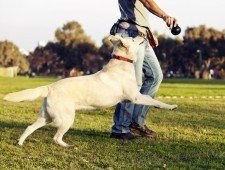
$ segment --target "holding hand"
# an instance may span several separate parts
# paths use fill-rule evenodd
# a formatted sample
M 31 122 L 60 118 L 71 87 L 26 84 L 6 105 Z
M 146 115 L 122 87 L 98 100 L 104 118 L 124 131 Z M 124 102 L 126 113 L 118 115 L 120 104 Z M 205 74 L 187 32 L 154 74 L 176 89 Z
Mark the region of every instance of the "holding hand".
M 172 29 L 172 28 L 177 26 L 178 24 L 178 22 L 176 18 L 168 16 L 169 15 L 164 15 L 162 18 L 166 23 L 169 28 Z

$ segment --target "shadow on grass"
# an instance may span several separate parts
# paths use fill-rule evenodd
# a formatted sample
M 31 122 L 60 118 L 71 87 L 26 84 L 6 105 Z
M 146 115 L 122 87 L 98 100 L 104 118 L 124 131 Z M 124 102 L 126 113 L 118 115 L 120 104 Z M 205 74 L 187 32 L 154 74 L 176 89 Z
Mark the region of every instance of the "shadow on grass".
M 183 126 L 190 127 L 211 128 L 223 130 L 225 129 L 225 122 L 223 117 L 221 120 L 221 116 L 224 117 L 224 113 L 221 111 L 210 109 L 203 108 L 199 108 L 193 107 L 188 110 L 184 108 L 180 108 L 180 110 L 179 110 L 181 113 L 173 115 L 171 115 L 171 114 L 163 118 L 160 116 L 155 117 L 155 116 L 152 117 L 152 121 L 157 123 L 159 121 L 166 124 L 175 126 L 179 125 L 178 126 L 182 125 Z M 157 113 L 160 114 L 162 113 Z
M 71 128 L 70 128 L 68 132 L 66 134 L 74 135 L 79 136 L 99 137 L 109 137 L 110 132 L 105 132 L 93 130 L 92 129 L 86 130 L 79 130 Z M 15 122 L 4 122 L 0 121 L 0 129 L 6 129 L 3 131 L 7 131 L 7 129 L 15 132 L 19 130 L 20 132 L 21 130 L 21 132 L 20 136 L 22 133 L 30 124 L 21 123 Z M 46 131 L 48 133 L 52 133 L 52 134 L 56 133 L 56 129 L 58 129 L 52 125 L 54 124 L 49 124 L 51 125 L 47 125 L 37 130 L 42 131 Z
M 91 163 L 97 167 L 106 168 L 109 166 L 114 168 L 118 167 L 125 168 L 148 168 L 153 167 L 162 169 L 164 164 L 169 167 L 176 167 L 213 168 L 221 168 L 225 166 L 225 157 L 224 153 L 225 149 L 225 144 L 222 142 L 194 141 L 172 138 L 168 138 L 157 140 L 150 140 L 146 138 L 140 138 L 132 142 L 125 143 L 109 138 L 109 132 L 104 132 L 97 130 L 87 129 L 89 130 L 79 130 L 71 128 L 65 136 L 65 140 L 75 143 L 81 149 L 79 154 L 87 153 L 90 157 L 86 157 L 89 161 Z M 38 131 L 27 140 L 26 147 L 20 152 L 28 151 L 30 146 L 34 150 L 43 150 L 47 155 L 51 155 L 56 152 L 60 152 L 57 154 L 64 154 L 60 149 L 52 149 L 60 146 L 53 144 L 49 145 L 49 141 L 55 133 L 56 129 L 51 126 L 47 126 Z M 0 121 L 0 128 L 3 129 L 1 140 L 6 140 L 4 134 L 8 134 L 11 139 L 8 143 L 14 141 L 24 131 L 28 124 L 13 122 L 6 122 Z M 73 158 L 74 153 L 74 149 L 68 149 L 67 154 L 63 157 Z M 38 143 L 33 138 L 37 138 L 42 142 Z M 67 165 L 62 165 L 65 169 Z M 49 150 L 49 146 L 53 148 Z M 78 152 L 76 157 L 79 157 Z M 53 159 L 57 161 L 57 158 Z

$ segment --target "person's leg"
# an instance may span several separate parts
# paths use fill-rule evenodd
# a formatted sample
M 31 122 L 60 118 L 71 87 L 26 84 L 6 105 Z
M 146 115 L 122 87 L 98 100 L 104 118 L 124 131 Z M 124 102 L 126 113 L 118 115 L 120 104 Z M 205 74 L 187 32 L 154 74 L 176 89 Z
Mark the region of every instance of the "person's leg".
M 140 46 L 140 47 L 137 54 L 138 58 L 137 56 L 137 61 L 134 63 L 135 73 L 137 84 L 139 88 L 139 90 L 141 89 L 143 82 L 142 78 L 143 72 L 143 65 L 145 54 L 145 50 L 146 42 L 144 41 Z
M 163 79 L 163 74 L 160 65 L 156 56 L 153 49 L 148 45 L 146 45 L 145 57 L 144 59 L 143 70 L 145 77 L 145 79 L 142 87 L 140 91 L 143 94 L 149 94 L 153 99 L 156 95 L 160 85 Z M 132 123 L 135 123 L 142 127 L 145 125 L 146 116 L 149 109 L 149 106 L 139 105 L 135 105 L 134 107 L 134 111 L 132 119 Z
M 114 115 L 114 124 L 112 128 L 112 133 L 128 133 L 130 132 L 130 128 L 129 127 L 132 122 L 133 112 L 134 108 L 134 104 L 132 103 L 120 102 L 116 107 L 116 109 Z M 143 43 L 140 47 L 140 48 L 137 55 L 138 55 L 138 59 L 136 63 L 134 64 L 135 68 L 136 77 L 137 79 L 137 83 L 138 83 L 140 87 L 142 83 L 142 69 L 144 57 L 143 49 L 144 51 L 145 46 Z M 134 37 L 138 36 L 138 32 L 134 31 L 127 31 L 126 33 L 122 32 L 122 36 L 125 36 Z
M 114 124 L 112 128 L 112 132 L 115 133 L 129 133 L 130 131 L 129 127 L 132 122 L 132 115 L 134 107 L 135 106 L 131 103 L 120 102 L 116 107 L 116 109 L 114 115 Z

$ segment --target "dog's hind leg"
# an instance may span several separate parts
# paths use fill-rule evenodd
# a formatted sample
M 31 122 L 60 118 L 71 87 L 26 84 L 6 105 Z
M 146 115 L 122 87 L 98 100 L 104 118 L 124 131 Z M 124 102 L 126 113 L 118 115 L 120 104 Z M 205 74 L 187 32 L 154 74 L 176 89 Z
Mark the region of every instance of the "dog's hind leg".
M 40 115 L 38 119 L 31 125 L 27 127 L 27 128 L 21 136 L 18 143 L 21 147 L 22 146 L 24 141 L 26 140 L 26 138 L 36 130 L 42 127 L 51 122 L 51 119 L 46 111 L 46 100 L 44 100 L 41 111 L 40 110 Z
M 42 127 L 48 123 L 45 118 L 41 117 L 39 117 L 36 122 L 29 126 L 27 128 L 22 135 L 19 140 L 18 144 L 21 146 L 23 145 L 23 143 L 30 134 L 31 134 L 36 130 Z
M 72 113 L 68 113 L 64 115 L 63 114 L 63 119 L 59 121 L 61 122 L 56 122 L 58 127 L 57 133 L 55 134 L 54 138 L 53 138 L 56 143 L 64 147 L 66 147 L 73 146 L 66 143 L 62 140 L 63 136 L 69 129 L 73 124 L 75 116 L 75 112 L 70 112 Z
M 54 105 L 52 108 L 50 104 L 49 107 L 47 109 L 50 115 L 53 119 L 53 121 L 56 125 L 56 127 L 58 127 L 57 133 L 55 134 L 54 138 L 53 138 L 56 143 L 64 147 L 67 147 L 71 145 L 69 145 L 62 140 L 63 136 L 69 129 L 73 124 L 75 116 L 75 110 L 73 102 L 72 102 L 68 100 L 62 100 L 64 101 L 59 104 L 54 104 Z

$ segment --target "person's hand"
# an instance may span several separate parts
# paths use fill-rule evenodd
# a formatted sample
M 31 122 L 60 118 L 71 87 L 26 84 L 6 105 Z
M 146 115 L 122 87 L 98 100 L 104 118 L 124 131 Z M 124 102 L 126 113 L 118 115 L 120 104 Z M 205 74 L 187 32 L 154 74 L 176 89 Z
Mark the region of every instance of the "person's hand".
M 178 23 L 177 19 L 168 15 L 163 16 L 162 18 L 166 23 L 169 28 L 172 29 L 173 27 L 178 25 Z

